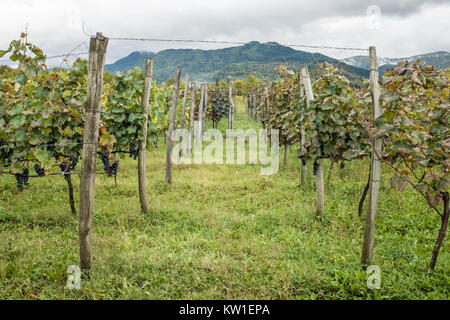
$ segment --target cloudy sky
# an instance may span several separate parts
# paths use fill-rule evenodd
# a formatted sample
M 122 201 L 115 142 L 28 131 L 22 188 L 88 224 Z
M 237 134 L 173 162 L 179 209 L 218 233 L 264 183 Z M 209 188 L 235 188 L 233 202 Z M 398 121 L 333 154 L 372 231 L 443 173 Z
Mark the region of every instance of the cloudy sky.
M 296 44 L 357 47 L 377 46 L 378 55 L 385 57 L 401 57 L 442 50 L 450 52 L 450 0 L 432 0 L 428 1 L 410 0 L 355 1 L 347 0 L 227 0 L 223 1 L 201 0 L 108 0 L 1 0 L 0 5 L 0 48 L 6 48 L 11 40 L 18 37 L 28 24 L 29 40 L 43 49 L 48 56 L 66 53 L 84 41 L 88 42 L 89 37 L 82 32 L 83 20 L 87 32 L 91 34 L 98 31 L 109 37 L 133 37 L 235 41 L 274 41 L 284 44 Z M 169 48 L 190 48 L 215 49 L 225 45 L 121 41 L 109 41 L 107 63 L 112 62 L 136 50 L 157 51 Z M 355 55 L 359 52 L 324 49 L 310 49 L 337 58 Z M 82 45 L 76 52 L 88 51 Z

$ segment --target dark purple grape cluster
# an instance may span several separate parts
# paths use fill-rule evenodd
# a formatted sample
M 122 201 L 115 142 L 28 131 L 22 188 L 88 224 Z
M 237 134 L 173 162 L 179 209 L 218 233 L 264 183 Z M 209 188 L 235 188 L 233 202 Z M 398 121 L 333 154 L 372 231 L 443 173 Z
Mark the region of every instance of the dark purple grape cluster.
M 29 182 L 29 170 L 28 168 L 24 168 L 23 171 L 22 175 L 23 179 L 23 183 L 26 187 L 27 186 L 29 185 L 28 180 Z
M 101 160 L 103 164 L 105 172 L 109 172 L 110 168 L 109 156 L 109 152 L 107 151 L 102 151 L 101 154 Z
M 399 153 L 397 152 L 392 159 L 391 164 L 394 165 L 397 161 L 399 157 Z
M 17 188 L 19 192 L 23 191 L 23 178 L 21 173 L 15 173 L 15 176 L 17 184 Z
M 138 156 L 139 150 L 136 146 L 136 141 L 134 140 L 130 140 L 130 144 L 129 155 L 131 159 L 131 157 L 135 160 L 136 160 Z
M 69 171 L 69 166 L 68 162 L 64 161 L 59 164 L 61 171 L 62 172 L 64 173 L 64 177 L 66 181 L 70 180 L 70 174 L 68 173 Z
M 340 169 L 344 169 L 345 167 L 345 163 L 343 160 L 340 164 Z
M 34 169 L 36 173 L 39 177 L 41 177 L 45 176 L 45 171 L 42 167 L 41 168 L 39 164 L 35 164 L 34 167 Z
M 109 170 L 107 172 L 108 176 L 110 177 L 114 175 L 117 175 L 118 171 L 119 164 L 119 160 L 116 160 L 111 166 Z
M 24 177 L 22 173 L 15 173 L 15 176 L 17 184 L 17 188 L 19 192 L 23 191 L 24 181 Z
M 313 166 L 313 172 L 314 176 L 316 176 L 319 166 L 318 162 L 316 161 L 314 161 Z
M 79 155 L 77 154 L 75 155 L 71 155 L 69 156 L 70 168 L 69 168 L 71 172 L 74 171 L 78 163 L 79 159 Z
M 55 150 L 55 146 L 54 142 L 52 142 L 46 146 L 46 150 L 52 152 L 56 151 Z
M 0 139 L 0 161 L 4 161 L 9 160 L 10 157 L 13 151 L 14 150 L 10 149 L 7 148 L 8 144 L 6 141 Z
M 306 162 L 303 158 L 302 161 L 302 166 L 306 166 Z
M 45 176 L 45 169 L 40 166 L 39 164 L 35 164 L 34 167 L 34 169 L 36 173 L 39 177 L 41 177 Z
M 19 192 L 23 191 L 23 187 L 29 184 L 28 182 L 29 180 L 29 170 L 26 168 L 24 168 L 22 173 L 16 173 L 14 174 L 16 179 L 17 184 L 17 188 Z

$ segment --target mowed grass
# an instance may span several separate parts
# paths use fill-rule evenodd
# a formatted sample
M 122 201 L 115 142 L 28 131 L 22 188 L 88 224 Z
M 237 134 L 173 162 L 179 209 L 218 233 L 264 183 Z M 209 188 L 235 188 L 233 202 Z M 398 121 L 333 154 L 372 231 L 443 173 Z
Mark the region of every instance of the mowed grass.
M 141 214 L 138 194 L 137 161 L 121 160 L 117 188 L 112 177 L 97 176 L 92 238 L 94 266 L 91 272 L 82 276 L 81 290 L 69 290 L 66 286 L 67 266 L 79 264 L 78 250 L 77 217 L 70 214 L 66 183 L 62 177 L 31 179 L 24 192 L 17 193 L 14 177 L 0 176 L 0 299 L 450 299 L 450 248 L 448 237 L 441 250 L 436 269 L 432 274 L 425 273 L 440 225 L 439 217 L 431 211 L 420 195 L 409 189 L 401 193 L 389 187 L 389 170 L 384 167 L 376 229 L 374 263 L 381 268 L 381 289 L 373 291 L 366 288 L 367 275 L 360 263 L 364 218 L 357 215 L 358 201 L 367 179 L 368 161 L 356 161 L 334 170 L 326 187 L 325 219 L 321 222 L 315 218 L 315 201 L 314 178 L 309 170 L 307 185 L 300 185 L 300 165 L 294 146 L 289 150 L 287 163 L 275 176 L 260 176 L 260 165 L 174 165 L 172 186 L 164 184 L 165 148 L 161 146 L 147 156 L 148 194 L 151 209 L 148 214 Z M 239 107 L 235 123 L 237 128 L 257 128 L 258 124 L 243 112 L 243 101 L 237 100 Z M 75 192 L 79 192 L 79 177 L 73 177 Z M 226 119 L 219 124 L 219 129 L 226 130 Z M 326 177 L 330 163 L 325 162 Z

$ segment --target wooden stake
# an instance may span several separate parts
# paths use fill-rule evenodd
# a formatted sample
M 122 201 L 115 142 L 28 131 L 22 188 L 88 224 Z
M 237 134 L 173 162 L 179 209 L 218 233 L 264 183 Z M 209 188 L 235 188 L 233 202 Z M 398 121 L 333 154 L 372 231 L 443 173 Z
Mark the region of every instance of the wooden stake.
M 79 224 L 80 258 L 80 262 L 82 270 L 87 270 L 91 269 L 93 263 L 91 241 L 92 217 L 91 217 L 94 205 L 95 183 L 96 161 L 97 148 L 99 132 L 99 121 L 101 109 L 101 100 L 105 59 L 108 42 L 108 38 L 104 37 L 101 33 L 97 33 L 96 36 L 90 39 L 88 70 L 87 104 L 84 128 L 84 138 L 82 162 L 82 173 L 80 183 Z
M 194 123 L 195 103 L 195 84 L 196 83 L 192 82 L 191 91 L 191 103 L 189 121 L 189 138 L 188 145 L 187 149 L 190 157 L 192 153 L 192 143 L 193 137 Z
M 230 105 L 229 114 L 228 129 L 233 129 L 234 127 L 234 110 L 233 91 L 233 85 L 231 81 L 229 84 L 229 101 Z
M 176 68 L 174 77 L 173 88 L 173 94 L 172 101 L 171 114 L 169 128 L 167 141 L 166 164 L 165 180 L 167 184 L 172 184 L 172 151 L 173 143 L 172 139 L 175 128 L 176 112 L 178 101 L 179 82 L 180 80 L 181 68 L 180 66 Z
M 317 201 L 316 202 L 316 210 L 317 216 L 322 217 L 324 216 L 324 180 L 323 171 L 322 160 L 317 160 L 316 184 Z M 309 103 L 314 100 L 314 96 L 307 67 L 302 67 L 301 72 L 305 93 L 306 97 L 307 107 L 309 107 Z
M 189 73 L 186 73 L 185 77 L 185 85 L 183 101 L 181 115 L 181 121 L 180 126 L 181 132 L 183 131 L 185 122 L 186 115 L 186 109 L 188 93 L 190 78 L 190 77 Z M 182 149 L 183 138 L 183 134 L 181 134 L 180 139 L 179 145 L 178 158 L 181 159 L 183 148 Z
M 301 116 L 301 121 L 302 125 L 300 137 L 300 148 L 303 152 L 305 149 L 305 131 L 303 123 L 304 119 L 304 106 L 302 106 Z M 302 160 L 301 173 L 301 183 L 302 185 L 306 184 L 307 169 L 306 162 Z M 303 85 L 303 78 L 301 73 L 299 76 L 300 94 L 300 98 L 303 98 L 305 94 L 304 86 Z
M 362 254 L 362 264 L 370 264 L 372 260 L 375 232 L 375 220 L 377 211 L 381 169 L 381 164 L 377 154 L 381 155 L 382 149 L 382 139 L 378 139 L 373 140 L 374 148 L 371 158 L 371 169 L 370 186 L 367 211 Z M 370 66 L 370 87 L 372 96 L 373 110 L 373 122 L 382 115 L 383 111 L 380 102 L 380 89 L 378 80 L 379 76 L 377 63 L 376 48 L 374 45 L 369 48 Z
M 147 144 L 148 124 L 149 102 L 151 95 L 151 90 L 153 67 L 153 58 L 147 58 L 146 61 L 145 77 L 143 91 L 142 106 L 144 117 L 144 124 L 141 129 L 143 138 L 141 141 L 139 148 L 138 161 L 138 170 L 139 192 L 141 208 L 142 213 L 146 213 L 149 209 L 147 197 L 146 184 L 146 158 Z
M 202 106 L 203 110 L 203 115 L 202 122 L 203 120 L 202 127 L 202 131 L 204 128 L 204 124 L 206 119 L 207 111 L 209 105 L 208 96 L 208 88 L 207 84 L 204 84 L 204 106 Z
M 203 109 L 205 94 L 205 86 L 203 83 L 201 86 L 201 95 L 200 102 L 198 110 L 198 117 L 197 132 L 197 136 L 195 140 L 197 146 L 201 146 L 202 145 L 203 127 Z

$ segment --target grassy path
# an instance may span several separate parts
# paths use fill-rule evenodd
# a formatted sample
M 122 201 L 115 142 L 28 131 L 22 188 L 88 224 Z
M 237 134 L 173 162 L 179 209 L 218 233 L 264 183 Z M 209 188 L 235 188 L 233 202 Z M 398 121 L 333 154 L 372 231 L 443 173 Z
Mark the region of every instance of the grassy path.
M 426 276 L 426 268 L 440 223 L 423 200 L 411 190 L 400 193 L 390 189 L 387 172 L 384 167 L 376 239 L 375 262 L 382 270 L 382 288 L 374 293 L 366 289 L 366 274 L 359 264 L 364 219 L 357 216 L 358 201 L 365 182 L 368 162 L 355 162 L 333 172 L 331 182 L 326 189 L 326 218 L 322 223 L 314 219 L 315 195 L 312 176 L 308 177 L 309 185 L 301 186 L 299 182 L 300 163 L 295 157 L 295 147 L 288 153 L 288 163 L 278 174 L 268 177 L 259 176 L 260 166 L 244 165 L 185 165 L 175 166 L 173 186 L 164 184 L 164 150 L 163 146 L 148 155 L 148 187 L 151 212 L 145 216 L 140 213 L 137 185 L 137 161 L 122 160 L 116 189 L 112 178 L 97 177 L 93 232 L 94 268 L 89 279 L 83 279 L 81 291 L 70 291 L 65 287 L 67 266 L 78 263 L 77 217 L 71 216 L 63 177 L 34 179 L 23 193 L 17 194 L 13 178 L 0 175 L 0 299 L 62 299 L 66 298 L 121 299 L 317 299 L 450 298 L 450 241 L 445 242 L 434 274 Z M 243 110 L 241 100 L 235 123 L 237 128 L 259 127 Z M 74 178 L 75 193 L 79 190 L 79 178 Z M 226 121 L 221 121 L 219 129 L 226 129 Z

